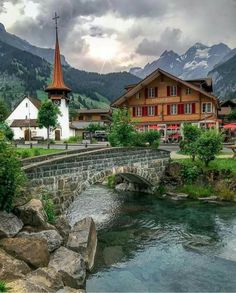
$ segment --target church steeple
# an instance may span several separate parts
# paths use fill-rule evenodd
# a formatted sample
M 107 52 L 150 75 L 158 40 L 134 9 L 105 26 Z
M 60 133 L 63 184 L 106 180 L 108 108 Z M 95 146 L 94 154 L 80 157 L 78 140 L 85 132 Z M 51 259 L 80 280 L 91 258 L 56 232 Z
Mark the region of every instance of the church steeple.
M 61 62 L 60 51 L 58 36 L 58 30 L 57 21 L 59 17 L 55 12 L 55 17 L 52 19 L 56 21 L 55 22 L 56 26 L 55 25 L 56 31 L 56 40 L 54 57 L 54 61 L 53 76 L 52 83 L 47 87 L 45 91 L 49 93 L 49 99 L 52 95 L 56 94 L 57 96 L 60 95 L 67 97 L 67 93 L 71 92 L 71 89 L 65 85 L 63 78 L 63 74 Z

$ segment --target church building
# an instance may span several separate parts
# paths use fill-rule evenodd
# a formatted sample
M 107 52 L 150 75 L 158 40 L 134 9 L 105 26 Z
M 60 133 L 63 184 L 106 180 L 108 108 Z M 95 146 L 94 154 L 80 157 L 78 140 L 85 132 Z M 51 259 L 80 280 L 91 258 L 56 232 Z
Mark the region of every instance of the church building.
M 58 117 L 58 126 L 54 129 L 50 129 L 50 138 L 54 140 L 58 141 L 66 139 L 71 135 L 73 135 L 74 131 L 73 129 L 70 129 L 69 116 L 69 99 L 68 95 L 71 91 L 71 89 L 65 85 L 63 78 L 62 66 L 61 63 L 60 50 L 58 36 L 58 32 L 57 21 L 58 17 L 56 14 L 54 19 L 56 23 L 56 36 L 55 53 L 54 60 L 53 77 L 52 82 L 45 90 L 48 94 L 48 99 L 50 99 L 53 103 L 59 107 L 61 113 Z M 12 129 L 14 133 L 14 139 L 22 139 L 26 141 L 35 140 L 40 137 L 46 139 L 47 137 L 47 132 L 46 128 L 40 129 L 37 124 L 38 109 L 39 110 L 41 103 L 38 99 L 28 97 L 24 97 L 21 101 L 12 112 L 6 120 L 8 124 Z

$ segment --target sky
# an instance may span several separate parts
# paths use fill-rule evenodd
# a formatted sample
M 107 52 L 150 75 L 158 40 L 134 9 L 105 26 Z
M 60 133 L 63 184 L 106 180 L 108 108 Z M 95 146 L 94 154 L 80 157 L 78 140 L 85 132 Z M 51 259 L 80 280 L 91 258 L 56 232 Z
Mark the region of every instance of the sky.
M 88 71 L 94 71 L 102 73 L 127 70 L 131 67 L 142 66 L 158 58 L 164 50 L 172 50 L 180 54 L 184 53 L 189 47 L 198 42 L 208 45 L 212 45 L 222 42 L 232 48 L 236 48 L 236 0 L 0 0 L 0 22 L 4 24 L 8 32 L 15 34 L 35 45 L 42 47 L 54 47 L 55 36 L 54 25 L 52 18 L 55 13 L 59 14 L 59 34 L 61 51 L 65 56 L 67 61 L 74 67 Z

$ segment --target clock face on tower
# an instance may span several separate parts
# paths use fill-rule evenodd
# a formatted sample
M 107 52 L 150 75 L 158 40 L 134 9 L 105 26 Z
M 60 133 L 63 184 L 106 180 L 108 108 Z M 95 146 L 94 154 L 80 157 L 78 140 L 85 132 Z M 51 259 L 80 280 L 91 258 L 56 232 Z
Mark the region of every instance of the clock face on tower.
M 54 100 L 54 104 L 58 106 L 60 106 L 60 100 Z

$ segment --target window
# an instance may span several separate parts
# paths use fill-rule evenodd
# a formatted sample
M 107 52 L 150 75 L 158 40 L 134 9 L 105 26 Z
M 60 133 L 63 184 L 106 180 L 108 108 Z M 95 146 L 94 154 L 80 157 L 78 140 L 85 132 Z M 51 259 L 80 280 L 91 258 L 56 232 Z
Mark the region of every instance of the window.
M 177 86 L 170 86 L 170 96 L 177 96 Z
M 154 116 L 155 110 L 154 106 L 148 106 L 148 116 Z
M 191 114 L 192 112 L 192 104 L 184 104 L 184 113 L 187 114 Z
M 176 115 L 177 113 L 177 106 L 178 105 L 174 104 L 170 106 L 170 114 L 172 115 Z
M 140 92 L 139 92 L 137 93 L 136 94 L 136 99 L 140 99 Z
M 153 88 L 148 88 L 148 97 L 152 97 L 150 98 L 155 97 L 155 89 Z
M 212 103 L 203 103 L 202 106 L 202 112 L 205 113 L 212 113 Z
M 186 95 L 190 95 L 191 93 L 191 88 L 186 88 Z
M 142 107 L 136 107 L 136 116 L 142 116 Z
M 25 117 L 26 121 L 28 118 L 27 114 Z
M 28 107 L 28 103 L 26 103 L 26 109 Z

